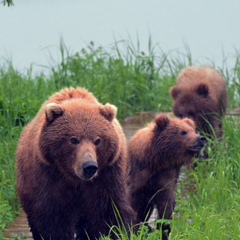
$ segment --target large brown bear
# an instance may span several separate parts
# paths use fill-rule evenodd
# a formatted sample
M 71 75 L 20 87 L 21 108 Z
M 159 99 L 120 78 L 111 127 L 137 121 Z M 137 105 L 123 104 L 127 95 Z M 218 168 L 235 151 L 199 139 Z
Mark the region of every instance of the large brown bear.
M 165 114 L 160 114 L 156 117 L 155 121 L 148 126 L 139 130 L 130 140 L 128 145 L 129 159 L 129 172 L 128 183 L 129 187 L 131 204 L 137 215 L 137 223 L 146 222 L 149 218 L 155 206 L 156 206 L 158 213 L 158 219 L 171 219 L 175 204 L 175 192 L 177 184 L 177 179 L 179 178 L 180 170 L 183 165 L 191 165 L 195 154 L 198 154 L 203 147 L 206 141 L 205 137 L 198 135 L 195 131 L 195 123 L 190 119 L 169 119 Z M 166 225 L 163 225 L 163 239 L 167 239 L 167 236 L 170 230 L 170 226 Z
M 180 118 L 188 117 L 194 120 L 198 128 L 202 133 L 206 133 L 210 137 L 215 136 L 220 139 L 223 133 L 222 126 L 222 118 L 225 114 L 228 102 L 227 90 L 226 83 L 222 75 L 218 71 L 211 67 L 201 67 L 191 66 L 193 67 L 188 67 L 182 70 L 177 78 L 176 84 L 177 85 L 171 88 L 170 93 L 174 101 L 173 106 L 173 111 L 176 116 Z
M 126 179 L 126 161 L 127 153 L 125 137 L 116 117 L 116 107 L 109 104 L 101 105 L 91 93 L 84 89 L 78 88 L 69 88 L 56 93 L 45 102 L 35 118 L 27 125 L 22 133 L 17 150 L 17 187 L 21 203 L 27 215 L 28 220 L 34 239 L 39 240 L 48 240 L 95 239 L 108 234 L 111 227 L 121 221 L 117 217 L 122 218 L 123 225 L 128 228 L 134 218 L 134 213 L 131 207 L 127 196 Z

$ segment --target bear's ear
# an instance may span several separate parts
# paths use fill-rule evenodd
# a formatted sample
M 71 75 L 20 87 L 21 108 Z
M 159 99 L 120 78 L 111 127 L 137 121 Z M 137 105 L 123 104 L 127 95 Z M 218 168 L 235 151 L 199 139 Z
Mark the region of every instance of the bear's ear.
M 117 107 L 111 104 L 108 103 L 106 104 L 105 105 L 100 107 L 100 114 L 104 117 L 110 122 L 116 117 L 117 111 Z
M 186 118 L 184 118 L 183 121 L 193 128 L 195 129 L 196 127 L 195 123 L 192 119 Z
M 164 114 L 160 114 L 156 117 L 155 121 L 157 128 L 157 129 L 162 131 L 163 130 L 166 128 L 170 121 L 171 120 L 167 117 L 168 116 Z
M 175 86 L 170 89 L 170 94 L 174 100 L 176 99 L 180 92 L 180 89 L 177 87 Z
M 197 88 L 197 94 L 204 97 L 208 97 L 207 96 L 209 92 L 209 89 L 207 85 L 203 83 L 201 83 Z
M 54 103 L 50 103 L 46 105 L 45 114 L 46 114 L 46 118 L 48 122 L 52 122 L 56 119 L 63 114 L 63 111 L 62 107 L 58 104 Z

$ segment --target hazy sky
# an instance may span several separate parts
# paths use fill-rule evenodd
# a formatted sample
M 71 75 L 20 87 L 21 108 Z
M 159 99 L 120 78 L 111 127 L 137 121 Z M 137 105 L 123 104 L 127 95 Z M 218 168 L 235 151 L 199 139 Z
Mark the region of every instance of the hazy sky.
M 0 63 L 10 59 L 16 67 L 22 71 L 27 70 L 32 62 L 34 66 L 41 65 L 50 66 L 53 62 L 50 56 L 59 61 L 59 50 L 60 38 L 62 37 L 66 45 L 72 53 L 80 50 L 92 40 L 97 45 L 108 46 L 116 40 L 131 39 L 134 43 L 138 37 L 142 50 L 147 50 L 149 35 L 154 43 L 158 43 L 164 51 L 176 50 L 184 52 L 184 43 L 187 43 L 190 48 L 194 61 L 205 64 L 209 58 L 218 66 L 222 67 L 223 57 L 228 57 L 227 63 L 232 68 L 236 54 L 240 49 L 240 0 L 203 0 L 199 1 L 185 0 L 106 0 L 14 0 L 15 6 L 10 8 L 0 5 Z

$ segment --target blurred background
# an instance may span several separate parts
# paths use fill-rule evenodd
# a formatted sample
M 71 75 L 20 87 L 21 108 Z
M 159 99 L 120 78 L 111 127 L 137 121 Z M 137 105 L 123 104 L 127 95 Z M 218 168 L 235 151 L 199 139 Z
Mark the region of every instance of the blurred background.
M 95 45 L 107 48 L 117 41 L 130 40 L 136 46 L 139 40 L 141 51 L 147 51 L 150 38 L 152 44 L 157 46 L 166 53 L 190 52 L 194 62 L 201 64 L 214 63 L 215 66 L 221 67 L 226 64 L 231 70 L 234 66 L 240 46 L 240 17 L 239 13 L 240 5 L 240 0 L 203 0 L 199 1 L 185 0 L 178 1 L 174 0 L 98 0 L 14 0 L 14 6 L 9 7 L 0 5 L 0 62 L 11 61 L 14 67 L 23 72 L 32 64 L 33 71 L 47 71 L 54 61 L 59 62 L 59 47 L 61 38 L 71 54 L 81 50 L 92 41 Z

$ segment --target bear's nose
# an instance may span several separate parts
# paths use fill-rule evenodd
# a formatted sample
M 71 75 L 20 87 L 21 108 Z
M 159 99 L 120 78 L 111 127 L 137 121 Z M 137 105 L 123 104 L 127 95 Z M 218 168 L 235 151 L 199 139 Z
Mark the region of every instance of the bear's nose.
M 92 162 L 87 162 L 83 164 L 83 168 L 84 176 L 87 180 L 88 179 L 92 178 L 98 169 L 98 164 L 95 162 L 94 162 L 90 161 Z
M 199 140 L 200 140 L 202 144 L 206 144 L 207 143 L 207 139 L 203 136 L 199 136 Z

